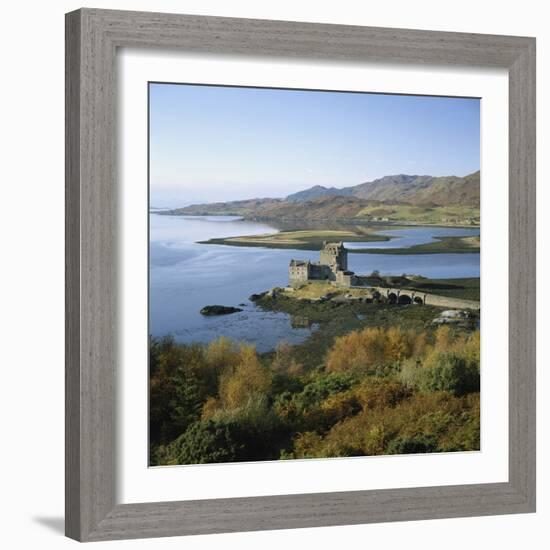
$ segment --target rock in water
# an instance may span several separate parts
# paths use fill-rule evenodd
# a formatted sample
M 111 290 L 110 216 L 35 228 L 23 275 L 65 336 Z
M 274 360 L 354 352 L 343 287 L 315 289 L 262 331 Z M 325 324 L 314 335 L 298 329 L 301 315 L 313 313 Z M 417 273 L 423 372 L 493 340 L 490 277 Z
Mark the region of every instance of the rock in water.
M 259 300 L 267 295 L 267 292 L 260 292 L 262 293 L 252 294 L 249 298 L 249 300 L 253 302 Z
M 222 315 L 234 313 L 238 312 L 243 311 L 241 308 L 229 306 L 217 305 L 211 305 L 203 307 L 200 311 L 200 313 L 207 316 L 218 315 Z

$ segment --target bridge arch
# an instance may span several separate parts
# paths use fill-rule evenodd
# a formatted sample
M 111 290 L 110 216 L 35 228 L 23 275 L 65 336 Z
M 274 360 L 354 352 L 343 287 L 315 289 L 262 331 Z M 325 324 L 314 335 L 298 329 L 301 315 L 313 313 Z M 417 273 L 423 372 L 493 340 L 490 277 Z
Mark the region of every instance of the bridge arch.
M 397 299 L 397 303 L 400 305 L 404 305 L 411 304 L 412 300 L 411 295 L 410 295 L 406 293 L 399 293 L 399 295 Z

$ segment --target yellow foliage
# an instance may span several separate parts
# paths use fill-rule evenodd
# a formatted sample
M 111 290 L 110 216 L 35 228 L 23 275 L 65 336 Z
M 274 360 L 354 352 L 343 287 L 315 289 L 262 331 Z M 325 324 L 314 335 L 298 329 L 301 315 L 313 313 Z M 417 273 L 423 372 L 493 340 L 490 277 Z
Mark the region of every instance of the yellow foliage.
M 326 417 L 330 418 L 332 423 L 334 423 L 344 418 L 355 414 L 360 408 L 359 402 L 353 391 L 347 391 L 334 394 L 325 399 L 320 405 L 320 410 Z
M 384 453 L 386 444 L 385 435 L 385 430 L 383 425 L 375 425 L 363 435 L 362 450 L 364 454 L 368 456 L 379 455 Z
M 220 372 L 228 367 L 233 367 L 237 365 L 240 359 L 239 349 L 236 346 L 229 338 L 223 336 L 210 342 L 206 349 L 206 361 L 211 368 Z
M 306 458 L 310 456 L 313 457 L 319 456 L 316 453 L 315 449 L 322 444 L 322 438 L 317 433 L 309 431 L 304 433 L 298 434 L 294 441 L 294 452 L 297 457 Z M 309 455 L 308 453 L 313 451 L 313 454 Z
M 202 414 L 201 416 L 202 420 L 206 420 L 212 418 L 217 411 L 221 408 L 221 404 L 220 400 L 214 397 L 208 397 L 203 406 L 202 410 Z
M 467 359 L 473 361 L 477 361 L 479 364 L 480 358 L 480 331 L 478 330 L 473 333 L 468 338 L 461 347 L 461 351 L 463 356 Z
M 390 327 L 385 333 L 385 360 L 389 362 L 400 361 L 410 356 L 412 349 L 412 342 L 411 333 L 407 333 L 398 327 Z
M 384 346 L 383 331 L 378 328 L 367 328 L 362 331 L 354 331 L 346 335 L 336 338 L 333 346 L 329 352 L 327 358 L 327 370 L 331 372 L 343 372 L 356 369 L 362 367 L 367 367 L 384 361 L 385 350 Z
M 243 405 L 246 401 L 254 395 L 260 393 L 268 393 L 271 386 L 271 374 L 269 370 L 263 367 L 260 363 L 254 346 L 242 345 L 239 350 L 239 362 L 233 370 L 226 370 L 220 378 L 219 394 L 223 406 L 229 408 L 236 408 Z
M 442 325 L 436 330 L 435 335 L 435 346 L 438 351 L 447 351 L 451 346 L 453 339 L 451 330 L 448 326 Z
M 403 384 L 396 380 L 392 379 L 379 379 L 372 377 L 366 377 L 358 387 L 354 388 L 354 392 L 362 408 L 367 410 L 394 406 L 404 399 L 410 396 L 411 392 Z
M 405 331 L 397 327 L 386 329 L 368 327 L 360 331 L 354 331 L 336 339 L 333 346 L 327 356 L 327 370 L 333 372 L 361 371 L 377 365 L 390 364 L 396 362 L 400 362 L 414 354 L 426 352 L 427 340 L 425 333 L 418 334 L 413 331 Z
M 286 342 L 282 341 L 276 345 L 274 361 L 272 363 L 272 368 L 275 372 L 286 373 L 295 376 L 301 373 L 303 367 L 293 358 L 293 346 Z
M 429 346 L 428 340 L 428 336 L 426 332 L 422 332 L 417 334 L 416 333 L 413 344 L 412 357 L 419 357 L 423 356 L 426 352 Z

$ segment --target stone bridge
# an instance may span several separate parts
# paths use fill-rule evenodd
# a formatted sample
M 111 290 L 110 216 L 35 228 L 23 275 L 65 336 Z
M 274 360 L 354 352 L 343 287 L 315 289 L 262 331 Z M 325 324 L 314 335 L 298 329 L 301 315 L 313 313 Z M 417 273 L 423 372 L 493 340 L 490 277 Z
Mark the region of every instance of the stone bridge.
M 389 303 L 404 304 L 408 304 L 431 305 L 441 307 L 476 310 L 480 310 L 480 303 L 476 301 L 462 299 L 437 295 L 426 293 L 421 291 L 402 288 L 370 287 L 375 291 L 379 292 L 379 294 L 387 299 Z

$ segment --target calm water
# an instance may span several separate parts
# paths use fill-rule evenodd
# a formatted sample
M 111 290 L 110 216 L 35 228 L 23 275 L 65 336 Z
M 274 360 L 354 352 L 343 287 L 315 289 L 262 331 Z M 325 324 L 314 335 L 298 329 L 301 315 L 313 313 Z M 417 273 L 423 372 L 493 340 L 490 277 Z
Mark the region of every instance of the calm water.
M 207 342 L 223 334 L 233 339 L 254 343 L 261 352 L 272 349 L 280 339 L 294 344 L 302 341 L 317 327 L 293 328 L 291 317 L 282 313 L 264 312 L 248 301 L 249 294 L 261 292 L 275 286 L 286 286 L 288 278 L 288 264 L 291 258 L 318 260 L 319 252 L 216 245 L 201 245 L 196 242 L 214 238 L 254 234 L 273 233 L 276 229 L 266 224 L 244 221 L 234 217 L 164 216 L 150 213 L 150 333 L 155 336 L 171 334 L 180 342 Z M 349 268 L 359 274 L 371 272 L 376 269 L 385 274 L 419 274 L 434 278 L 479 276 L 479 254 L 394 255 L 388 254 L 357 254 L 349 253 Z M 480 234 L 473 229 L 411 228 L 383 232 L 397 238 L 385 243 L 376 243 L 377 247 L 401 240 L 425 239 L 419 242 L 429 242 L 436 236 Z M 242 312 L 224 316 L 204 317 L 199 312 L 202 307 L 213 304 L 237 306 L 244 308 Z

